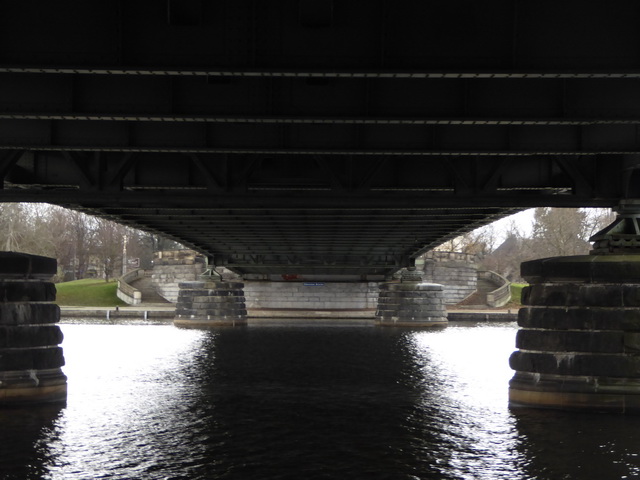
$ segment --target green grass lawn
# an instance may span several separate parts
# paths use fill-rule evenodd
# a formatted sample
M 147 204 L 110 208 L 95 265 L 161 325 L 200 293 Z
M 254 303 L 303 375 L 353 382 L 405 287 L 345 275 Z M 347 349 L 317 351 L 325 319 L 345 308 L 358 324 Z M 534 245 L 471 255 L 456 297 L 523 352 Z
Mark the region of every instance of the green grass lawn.
M 521 305 L 521 296 L 523 287 L 527 286 L 527 284 L 512 283 L 510 286 L 511 292 L 511 302 L 509 303 Z
M 122 306 L 126 304 L 116 297 L 117 282 L 105 282 L 104 279 L 85 279 L 61 283 L 56 284 L 57 293 L 56 304 L 63 306 L 85 306 L 108 307 Z

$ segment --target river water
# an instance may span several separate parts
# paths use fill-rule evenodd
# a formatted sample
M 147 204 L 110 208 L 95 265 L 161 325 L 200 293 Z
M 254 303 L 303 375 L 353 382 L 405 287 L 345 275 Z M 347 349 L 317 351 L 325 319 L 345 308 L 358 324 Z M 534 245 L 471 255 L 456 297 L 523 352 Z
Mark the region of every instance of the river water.
M 299 479 L 609 479 L 640 478 L 640 417 L 508 409 L 507 384 L 512 374 L 507 363 L 514 346 L 516 326 L 510 323 L 453 324 L 442 330 L 412 330 L 326 324 L 267 325 L 209 331 L 179 329 L 169 325 L 137 324 L 62 324 L 69 390 L 66 407 L 0 410 L 0 479 Z

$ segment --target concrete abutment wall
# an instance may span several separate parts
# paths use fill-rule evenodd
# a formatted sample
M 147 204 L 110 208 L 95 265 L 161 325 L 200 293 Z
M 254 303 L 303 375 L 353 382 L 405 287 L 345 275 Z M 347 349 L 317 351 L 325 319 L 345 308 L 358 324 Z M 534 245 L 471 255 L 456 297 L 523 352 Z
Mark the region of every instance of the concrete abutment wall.
M 445 304 L 452 305 L 457 304 L 476 291 L 477 287 L 477 272 L 478 268 L 475 262 L 475 255 L 455 252 L 432 251 L 425 254 L 422 258 L 422 277 L 425 282 L 440 284 L 443 286 L 443 297 Z
M 249 277 L 244 279 L 244 293 L 247 309 L 255 311 L 262 310 L 281 310 L 374 311 L 378 305 L 379 287 L 384 284 L 381 276 L 380 281 L 364 281 L 317 278 L 313 277 L 285 280 L 279 277 L 259 279 Z M 431 252 L 425 256 L 424 272 L 419 272 L 426 282 L 443 285 L 442 294 L 445 304 L 456 304 L 475 291 L 477 284 L 477 268 L 474 255 L 451 252 Z M 205 257 L 192 250 L 178 250 L 174 251 L 157 252 L 154 262 L 152 280 L 158 292 L 165 298 L 174 303 L 178 301 L 179 283 L 204 280 L 201 276 L 206 267 Z M 217 271 L 224 273 L 225 280 L 240 281 L 239 277 L 221 267 Z
M 303 281 L 278 282 L 272 281 L 244 281 L 244 288 L 248 310 L 270 310 L 287 309 L 310 310 L 373 310 L 377 307 L 378 291 L 378 282 L 345 282 Z

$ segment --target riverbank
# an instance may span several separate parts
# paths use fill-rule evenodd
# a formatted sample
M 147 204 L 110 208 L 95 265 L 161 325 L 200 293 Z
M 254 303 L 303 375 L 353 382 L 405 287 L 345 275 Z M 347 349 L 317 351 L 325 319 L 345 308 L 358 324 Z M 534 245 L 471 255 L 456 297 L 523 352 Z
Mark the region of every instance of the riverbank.
M 118 318 L 129 319 L 173 319 L 175 312 L 175 306 L 171 304 L 156 305 L 150 304 L 136 306 L 110 307 L 61 306 L 61 314 L 63 318 L 94 318 L 114 320 Z M 350 319 L 362 321 L 371 321 L 375 319 L 375 310 L 333 311 L 299 310 L 249 310 L 248 315 L 250 322 L 254 323 L 269 320 L 320 319 Z M 466 310 L 452 309 L 448 311 L 449 321 L 488 321 L 492 322 L 499 321 L 509 322 L 517 320 L 517 310 L 512 309 L 504 310 L 493 309 L 483 310 Z
M 175 315 L 175 307 L 172 303 L 165 305 L 152 305 L 134 306 L 112 307 L 82 306 L 61 306 L 61 318 L 76 318 L 80 317 L 89 318 L 111 319 L 122 318 L 140 318 L 144 319 L 153 318 L 161 318 L 172 319 Z

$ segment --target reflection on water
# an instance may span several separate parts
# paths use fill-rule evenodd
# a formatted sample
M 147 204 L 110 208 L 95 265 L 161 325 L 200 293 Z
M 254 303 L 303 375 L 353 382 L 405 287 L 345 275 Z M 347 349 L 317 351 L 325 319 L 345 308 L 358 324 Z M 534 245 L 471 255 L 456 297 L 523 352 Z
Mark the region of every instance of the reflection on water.
M 508 411 L 507 383 L 512 374 L 506 362 L 515 342 L 514 324 L 453 325 L 443 330 L 400 330 L 369 327 L 305 326 L 252 327 L 211 331 L 183 330 L 167 325 L 63 325 L 70 392 L 66 408 L 0 411 L 0 479 L 150 478 L 219 479 L 379 478 L 404 479 L 577 479 L 637 478 L 640 418 L 537 411 Z
M 605 414 L 596 415 L 580 413 L 565 414 L 561 412 L 527 409 L 518 411 L 516 416 L 517 448 L 528 461 L 525 468 L 530 478 L 553 479 L 636 479 L 640 477 L 640 417 Z
M 63 406 L 53 406 L 34 408 L 20 408 L 0 409 L 0 478 L 16 480 L 42 478 L 48 470 L 48 466 L 55 462 L 51 449 L 51 444 L 59 440 L 58 435 L 60 430 L 56 428 L 56 422 L 60 418 Z
M 505 360 L 511 351 L 514 337 L 513 326 L 485 325 L 473 328 L 452 328 L 436 333 L 423 331 L 409 336 L 413 347 L 411 356 L 419 366 L 419 382 L 423 396 L 421 410 L 440 417 L 441 422 L 434 418 L 439 433 L 436 443 L 439 456 L 449 457 L 444 473 L 451 478 L 519 478 L 522 459 L 514 448 L 515 436 L 513 419 L 506 408 L 508 400 L 506 382 L 512 374 Z

